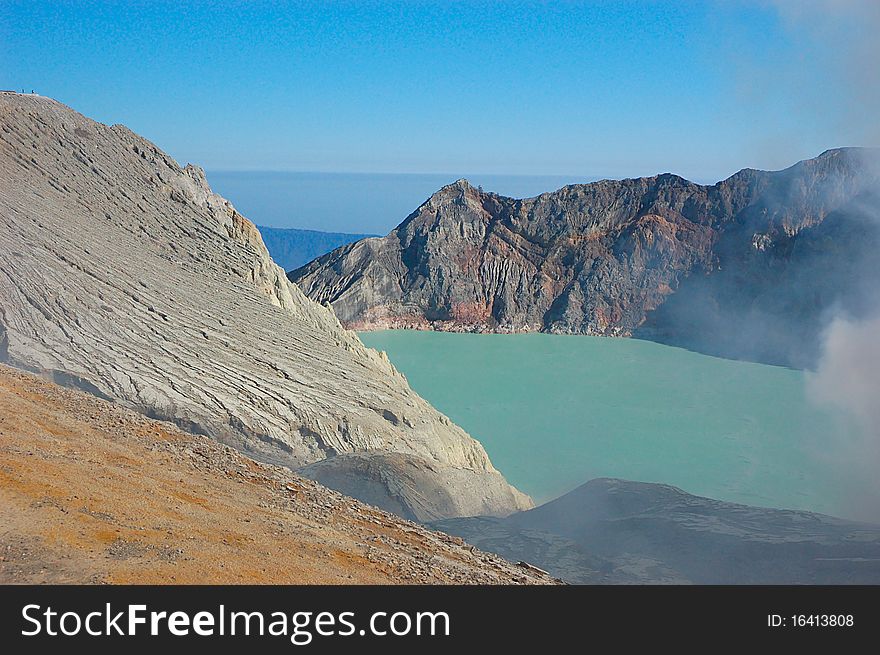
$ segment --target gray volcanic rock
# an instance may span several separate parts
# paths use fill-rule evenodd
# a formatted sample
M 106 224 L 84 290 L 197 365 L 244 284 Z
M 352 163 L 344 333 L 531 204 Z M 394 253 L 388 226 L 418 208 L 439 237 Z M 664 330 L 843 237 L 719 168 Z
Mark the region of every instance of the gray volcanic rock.
M 297 468 L 337 455 L 364 453 L 415 459 L 418 472 L 398 481 L 391 472 L 384 478 L 389 486 L 425 485 L 444 491 L 402 510 L 417 518 L 506 513 L 531 506 L 529 498 L 509 486 L 492 466 L 482 446 L 415 394 L 385 356 L 363 346 L 355 334 L 342 328 L 331 311 L 306 298 L 271 259 L 256 228 L 209 188 L 201 169 L 192 165 L 182 168 L 156 146 L 121 126 L 101 125 L 48 98 L 3 93 L 0 100 L 0 360 L 39 373 L 240 448 L 256 458 Z
M 821 584 L 880 584 L 880 526 L 848 521 L 807 512 L 751 507 L 694 496 L 672 486 L 598 478 L 543 506 L 502 519 L 486 518 L 451 519 L 437 522 L 432 526 L 512 560 L 526 560 L 572 583 Z
M 648 337 L 689 345 L 701 341 L 706 349 L 727 343 L 729 336 L 743 335 L 742 324 L 725 330 L 726 318 L 747 313 L 759 319 L 769 308 L 753 305 L 754 298 L 774 288 L 781 272 L 792 267 L 809 279 L 822 276 L 817 260 L 792 258 L 794 241 L 823 241 L 809 236 L 832 212 L 857 213 L 880 180 L 880 156 L 874 151 L 842 148 L 778 172 L 745 170 L 713 186 L 698 185 L 673 175 L 575 185 L 522 201 L 481 191 L 462 180 L 439 190 L 385 238 L 368 239 L 344 246 L 289 274 L 310 298 L 331 304 L 343 324 L 356 329 L 415 328 L 459 331 L 521 332 L 526 331 Z M 804 315 L 817 316 L 839 299 L 834 293 L 798 307 L 791 315 L 782 307 L 781 339 L 792 325 L 803 324 Z M 846 265 L 828 289 L 850 285 L 863 264 Z M 693 330 L 693 313 L 705 314 L 708 306 L 719 319 Z M 670 297 L 685 292 L 681 303 L 655 317 Z M 785 352 L 771 351 L 767 357 L 783 359 L 799 349 L 786 344 Z
M 415 456 L 405 456 L 398 453 L 346 453 L 319 461 L 298 471 L 304 475 L 334 489 L 411 520 L 424 522 L 441 518 L 438 509 L 445 515 L 462 516 L 472 515 L 467 499 L 477 493 L 488 497 L 484 514 L 495 515 L 509 514 L 509 486 L 502 476 L 476 478 L 465 469 L 438 468 L 435 463 Z

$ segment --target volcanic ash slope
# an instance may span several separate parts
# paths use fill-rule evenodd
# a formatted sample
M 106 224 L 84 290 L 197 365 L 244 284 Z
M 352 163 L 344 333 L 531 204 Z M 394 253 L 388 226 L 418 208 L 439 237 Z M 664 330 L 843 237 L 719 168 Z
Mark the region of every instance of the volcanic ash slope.
M 331 311 L 306 298 L 271 259 L 256 228 L 221 197 L 212 193 L 200 167 L 182 167 L 151 143 L 121 125 L 103 126 L 48 98 L 3 93 L 0 102 L 0 360 L 39 373 L 244 450 L 258 459 L 297 468 L 309 465 L 308 474 L 408 517 L 421 520 L 481 514 L 502 515 L 530 506 L 530 499 L 510 486 L 492 466 L 481 445 L 416 395 L 383 355 L 364 347 L 355 334 L 343 329 Z
M 73 389 L 66 389 L 0 364 L 0 482 L 0 583 L 259 584 L 405 583 L 506 584 L 553 583 L 552 579 L 527 565 L 515 565 L 479 551 L 462 541 L 365 505 L 279 467 L 258 463 L 207 437 L 188 434 L 167 423 L 148 419 L 130 410 Z

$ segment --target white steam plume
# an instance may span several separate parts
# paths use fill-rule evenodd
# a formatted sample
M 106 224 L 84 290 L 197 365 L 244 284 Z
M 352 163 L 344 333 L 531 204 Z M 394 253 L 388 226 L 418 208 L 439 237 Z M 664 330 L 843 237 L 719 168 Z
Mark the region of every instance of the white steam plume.
M 841 508 L 848 516 L 874 522 L 880 522 L 880 413 L 880 313 L 866 320 L 839 318 L 832 321 L 826 333 L 822 354 L 816 371 L 807 376 L 807 387 L 809 398 L 818 405 L 836 410 L 840 417 L 835 434 L 822 435 L 822 460 L 833 467 L 838 477 L 847 507 Z

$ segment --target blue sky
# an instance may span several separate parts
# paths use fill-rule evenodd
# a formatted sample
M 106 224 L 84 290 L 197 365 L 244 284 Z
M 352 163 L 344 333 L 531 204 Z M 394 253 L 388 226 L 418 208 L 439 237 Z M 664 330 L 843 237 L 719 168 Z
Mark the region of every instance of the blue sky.
M 776 168 L 838 145 L 879 145 L 864 115 L 876 115 L 859 81 L 839 74 L 852 65 L 849 49 L 862 42 L 862 16 L 831 9 L 846 1 L 805 0 L 811 14 L 788 2 L 332 2 L 53 2 L 1 0 L 0 5 L 0 88 L 35 89 L 105 123 L 123 123 L 154 141 L 182 162 L 195 161 L 210 170 L 471 173 L 618 177 L 671 171 L 702 181 L 719 179 L 745 166 Z

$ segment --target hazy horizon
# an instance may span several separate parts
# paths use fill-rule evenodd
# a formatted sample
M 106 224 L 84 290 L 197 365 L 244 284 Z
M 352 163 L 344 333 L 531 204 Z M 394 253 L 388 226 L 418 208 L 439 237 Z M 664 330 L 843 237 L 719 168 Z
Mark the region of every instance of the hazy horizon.
M 280 171 L 208 171 L 206 175 L 214 191 L 231 201 L 238 211 L 257 224 L 268 227 L 306 229 L 330 232 L 385 235 L 441 187 L 463 177 L 474 185 L 507 196 L 524 198 L 555 190 L 569 184 L 589 182 L 595 180 L 573 176 L 537 176 L 515 175 L 397 173 L 335 173 Z
M 515 198 L 529 198 L 573 184 L 583 184 L 605 179 L 624 179 L 620 176 L 606 175 L 585 176 L 571 175 L 530 175 L 518 174 L 385 172 L 371 173 L 358 172 L 259 170 L 215 170 L 205 171 L 213 190 L 231 201 L 238 211 L 257 224 L 267 227 L 361 234 L 385 235 L 441 187 L 462 178 L 488 191 Z M 722 180 L 694 177 L 686 179 L 699 184 L 712 185 Z M 658 170 L 650 175 L 669 174 L 670 170 Z M 786 168 L 797 163 L 793 161 L 778 168 Z M 822 154 L 817 152 L 809 158 Z

